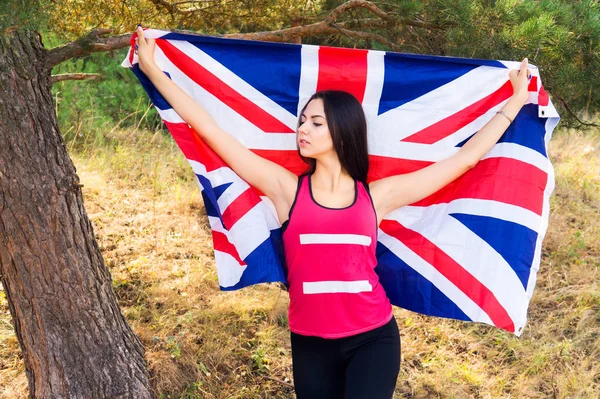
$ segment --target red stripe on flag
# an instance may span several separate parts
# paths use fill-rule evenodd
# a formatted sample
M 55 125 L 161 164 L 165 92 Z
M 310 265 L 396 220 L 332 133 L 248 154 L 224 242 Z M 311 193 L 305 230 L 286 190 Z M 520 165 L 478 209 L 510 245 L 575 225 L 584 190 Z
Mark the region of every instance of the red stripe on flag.
M 231 108 L 250 122 L 266 133 L 296 133 L 294 131 L 260 107 L 246 98 L 195 61 L 190 57 L 165 40 L 157 39 L 156 43 L 161 49 L 169 60 L 186 75 L 195 82 Z
M 130 40 L 130 47 L 131 47 L 129 51 L 129 61 L 132 66 L 133 64 L 134 54 L 135 44 L 136 46 L 135 40 L 137 37 L 137 31 L 136 33 L 135 31 Z
M 187 123 L 175 123 L 164 121 L 167 128 L 187 159 L 199 162 L 201 162 L 200 157 L 200 153 L 195 141 L 193 131 Z
M 485 312 L 496 326 L 514 333 L 514 323 L 507 312 L 490 290 L 452 258 L 433 243 L 419 233 L 409 229 L 395 221 L 387 220 L 383 220 L 380 225 L 381 230 L 387 234 L 397 239 L 404 244 L 411 250 L 431 265 L 450 281 Z
M 252 149 L 253 152 L 262 157 L 280 165 L 297 175 L 299 175 L 307 171 L 308 165 L 302 161 L 296 150 L 264 150 Z M 266 195 L 256 188 L 252 186 L 255 193 L 259 196 L 264 196 Z
M 545 90 L 543 86 L 541 86 L 539 91 L 538 98 L 538 104 L 541 106 L 547 106 L 549 103 L 549 98 L 548 94 Z
M 341 48 L 336 48 L 321 46 L 318 53 L 319 65 L 319 70 L 317 87 L 317 91 L 324 90 L 340 90 L 348 92 L 352 94 L 362 103 L 366 86 L 367 74 L 367 58 L 368 50 L 364 50 Z
M 368 182 L 378 180 L 386 177 L 413 172 L 421 169 L 434 163 L 433 162 L 427 161 L 412 160 L 381 156 L 373 155 L 369 155 L 369 165 Z
M 221 167 L 227 166 L 223 160 L 200 138 L 198 134 L 185 123 L 173 123 L 164 121 L 169 131 L 187 159 L 198 162 L 203 164 L 208 172 L 212 171 Z
M 541 215 L 543 204 L 544 192 L 548 178 L 545 172 L 530 164 L 515 159 L 499 157 L 500 158 L 489 158 L 481 161 L 472 169 L 437 192 L 422 200 L 411 205 L 416 206 L 427 206 L 442 203 L 448 203 L 455 199 L 466 198 L 493 200 L 519 206 Z
M 186 123 L 173 123 L 164 121 L 166 126 L 187 159 L 204 164 L 208 172 L 227 165 Z M 251 149 L 251 151 L 264 158 L 272 161 L 284 167 L 297 175 L 305 172 L 308 166 L 299 156 L 297 150 L 271 150 Z
M 519 206 L 541 215 L 543 206 L 544 191 L 547 183 L 547 174 L 531 164 L 510 158 L 499 157 L 482 160 L 472 169 L 434 194 L 411 205 L 426 206 L 443 203 L 448 203 L 456 199 L 467 198 L 493 200 Z M 209 172 L 222 167 L 227 166 L 216 153 L 195 134 L 186 124 L 165 122 L 187 159 L 202 163 Z M 432 162 L 401 159 L 370 155 L 369 182 L 393 175 L 413 172 L 431 164 Z M 263 157 L 279 164 L 298 175 L 306 171 L 307 165 L 297 156 L 297 152 L 292 150 L 255 150 L 251 150 Z M 259 191 L 255 190 L 256 195 L 263 195 Z
M 221 167 L 227 167 L 226 163 L 185 123 L 173 123 L 164 121 L 166 126 L 186 158 L 189 160 L 198 162 L 204 165 L 208 172 L 215 170 Z M 251 149 L 251 151 L 264 158 L 272 161 L 284 167 L 293 173 L 299 175 L 307 170 L 308 165 L 302 161 L 296 150 L 267 150 Z M 257 196 L 265 195 L 258 190 L 253 188 Z
M 218 232 L 213 230 L 212 234 L 214 246 L 214 250 L 226 253 L 230 255 L 242 266 L 247 265 L 240 257 L 234 245 L 229 241 L 227 237 L 224 233 Z
M 528 88 L 528 92 L 537 92 L 537 78 L 536 76 L 532 76 L 529 82 Z
M 509 81 L 493 93 L 458 112 L 428 127 L 405 138 L 400 141 L 427 144 L 433 144 L 446 137 L 449 136 L 470 123 L 484 114 L 490 109 L 508 98 L 513 94 L 513 90 L 510 81 Z
M 230 230 L 237 221 L 245 215 L 261 201 L 260 197 L 255 192 L 252 188 L 249 188 L 238 196 L 225 210 L 222 214 L 222 219 L 227 230 Z
M 200 156 L 201 162 L 205 167 L 208 173 L 222 167 L 228 167 L 227 165 L 220 157 L 216 152 L 214 152 L 210 146 L 204 142 L 194 130 L 190 128 L 191 132 L 192 131 L 195 144 L 198 149 Z
M 278 164 L 282 166 L 297 175 L 299 175 L 307 171 L 308 166 L 299 156 L 297 150 L 267 150 L 251 149 L 251 151 L 258 155 L 262 157 Z

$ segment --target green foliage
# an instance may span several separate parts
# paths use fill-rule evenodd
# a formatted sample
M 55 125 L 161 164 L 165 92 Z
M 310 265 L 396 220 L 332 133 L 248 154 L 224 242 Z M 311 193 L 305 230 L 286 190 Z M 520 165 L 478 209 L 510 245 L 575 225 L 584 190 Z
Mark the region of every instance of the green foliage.
M 189 385 L 186 390 L 182 393 L 181 399 L 200 399 L 204 397 L 204 393 L 202 389 L 203 382 L 197 382 Z
M 171 357 L 176 359 L 180 357 L 181 355 L 181 347 L 179 342 L 175 336 L 170 336 L 168 337 L 167 338 L 166 345 L 166 349 L 168 350 L 171 355 Z
M 46 0 L 0 0 L 0 37 L 16 29 L 43 29 L 47 27 L 48 18 L 46 13 L 48 4 Z
M 241 2 L 233 2 L 225 0 L 209 0 L 200 5 L 182 4 L 178 10 L 183 13 L 173 12 L 148 0 L 120 0 L 94 1 L 64 0 L 54 5 L 49 14 L 51 29 L 43 35 L 46 48 L 52 48 L 76 38 L 97 27 L 109 27 L 116 33 L 132 31 L 138 22 L 156 28 L 193 30 L 211 34 L 278 29 L 289 25 L 302 9 L 306 10 L 311 1 L 299 2 L 291 0 L 245 0 Z M 97 53 L 63 63 L 54 68 L 53 74 L 77 72 L 99 73 L 100 77 L 93 81 L 66 81 L 55 84 L 53 89 L 60 126 L 66 140 L 92 133 L 102 142 L 104 132 L 113 129 L 117 123 L 120 127 L 135 126 L 154 130 L 163 125 L 154 108 L 149 110 L 150 104 L 147 96 L 134 75 L 119 65 L 127 53 L 123 50 L 105 54 Z M 197 9 L 193 14 L 185 13 L 191 9 Z
M 70 38 L 76 38 L 94 27 L 109 27 L 120 33 L 130 31 L 139 23 L 157 28 L 194 30 L 210 34 L 220 34 L 230 32 L 249 32 L 278 29 L 290 25 L 295 18 L 302 14 L 311 13 L 318 2 L 306 0 L 302 1 L 290 0 L 242 0 L 238 1 L 222 0 L 189 1 L 121 0 L 87 1 L 73 0 L 61 0 L 51 9 L 50 20 L 54 31 Z
M 531 62 L 540 68 L 545 86 L 559 107 L 563 108 L 567 107 L 576 112 L 591 115 L 596 114 L 600 109 L 600 80 L 598 79 L 600 71 L 600 4 L 596 1 L 527 1 L 505 0 L 496 2 L 492 7 L 472 8 L 469 19 L 478 23 L 470 24 L 461 24 L 448 30 L 445 41 L 441 45 L 445 54 L 452 55 L 483 58 L 518 60 L 528 56 Z M 568 125 L 575 123 L 574 118 L 567 118 Z
M 151 105 L 149 99 L 133 73 L 120 65 L 126 54 L 126 49 L 105 54 L 97 53 L 63 63 L 54 68 L 53 74 L 73 72 L 99 73 L 97 80 L 87 82 L 75 81 L 64 81 L 54 84 L 52 89 L 61 130 L 67 141 L 92 130 L 110 130 L 116 128 L 117 123 L 121 127 L 135 126 L 155 130 L 162 125 L 155 109 Z
M 595 0 L 431 0 L 426 2 L 414 0 L 390 0 L 373 2 L 395 20 L 377 28 L 367 24 L 378 17 L 365 8 L 351 10 L 338 17 L 337 21 L 356 31 L 374 33 L 393 43 L 398 50 L 415 53 L 490 59 L 519 60 L 526 57 L 541 70 L 544 85 L 561 113 L 565 126 L 580 126 L 577 118 L 591 120 L 600 110 L 600 2 Z M 49 14 L 52 34 L 65 40 L 75 38 L 95 27 L 111 27 L 117 32 L 131 31 L 138 22 L 157 28 L 193 30 L 208 34 L 273 30 L 321 21 L 344 0 L 295 1 L 289 0 L 246 0 L 235 2 L 224 0 L 208 0 L 200 2 L 187 2 L 144 0 L 110 0 L 99 2 L 64 0 L 54 5 Z M 69 126 L 67 121 L 79 123 L 83 116 L 93 119 L 95 126 L 106 121 L 117 123 L 129 114 L 142 110 L 147 104 L 138 104 L 140 98 L 146 98 L 130 72 L 119 69 L 121 54 L 91 56 L 62 65 L 56 71 L 101 71 L 102 78 L 95 82 L 58 84 L 59 115 L 64 127 Z M 330 36 L 304 37 L 304 43 L 389 50 L 375 37 L 358 37 L 341 34 Z M 153 127 L 157 124 L 155 115 L 142 123 Z M 132 117 L 127 123 L 140 120 Z M 66 104 L 74 108 L 66 111 Z
M 530 62 L 540 68 L 544 84 L 560 111 L 565 126 L 579 126 L 576 116 L 590 119 L 600 111 L 600 2 L 596 0 L 452 0 L 414 1 L 396 0 L 377 4 L 400 22 L 396 25 L 391 25 L 375 31 L 398 44 L 408 52 L 487 59 L 518 60 L 528 57 Z M 341 35 L 328 43 L 344 46 L 369 46 L 369 41 L 361 41 Z M 329 11 L 343 2 L 338 0 L 327 0 L 324 8 Z M 364 10 L 354 18 L 369 16 Z M 422 26 L 414 26 L 403 21 L 417 22 Z
M 266 352 L 265 348 L 261 347 L 259 347 L 252 353 L 251 358 L 253 362 L 255 368 L 262 372 L 270 370 L 269 369 L 269 361 L 267 355 L 266 357 Z

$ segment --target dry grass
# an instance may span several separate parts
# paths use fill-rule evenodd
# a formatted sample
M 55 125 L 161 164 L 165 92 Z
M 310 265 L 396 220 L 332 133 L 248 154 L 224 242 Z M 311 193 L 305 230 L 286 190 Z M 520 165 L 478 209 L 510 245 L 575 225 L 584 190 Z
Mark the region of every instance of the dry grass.
M 209 232 L 200 193 L 192 173 L 171 141 L 159 134 L 117 131 L 100 147 L 83 143 L 73 143 L 72 153 L 82 181 L 87 210 L 91 219 L 124 314 L 144 344 L 155 387 L 161 398 L 291 398 L 291 359 L 286 317 L 287 295 L 275 286 L 261 285 L 234 292 L 219 292 Z M 402 330 L 402 366 L 396 398 L 596 398 L 600 396 L 600 207 L 600 133 L 581 135 L 562 131 L 551 143 L 551 154 L 556 168 L 557 188 L 551 202 L 552 212 L 536 289 L 530 308 L 530 320 L 521 339 L 489 326 L 425 317 L 398 308 L 395 312 Z M 13 333 L 4 293 L 0 290 L 0 399 L 26 398 L 27 385 L 18 343 Z

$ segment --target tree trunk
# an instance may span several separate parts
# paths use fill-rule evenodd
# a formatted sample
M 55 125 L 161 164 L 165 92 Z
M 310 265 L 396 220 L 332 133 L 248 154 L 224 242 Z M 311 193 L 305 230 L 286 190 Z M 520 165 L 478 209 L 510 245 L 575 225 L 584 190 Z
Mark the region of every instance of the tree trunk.
M 50 72 L 44 67 L 47 52 L 34 32 L 18 32 L 5 37 L 0 37 L 0 278 L 5 291 L 17 336 L 22 349 L 31 398 L 153 398 L 142 345 L 129 327 L 119 308 L 111 283 L 111 276 L 103 261 L 84 207 L 78 178 L 59 131 L 50 89 Z

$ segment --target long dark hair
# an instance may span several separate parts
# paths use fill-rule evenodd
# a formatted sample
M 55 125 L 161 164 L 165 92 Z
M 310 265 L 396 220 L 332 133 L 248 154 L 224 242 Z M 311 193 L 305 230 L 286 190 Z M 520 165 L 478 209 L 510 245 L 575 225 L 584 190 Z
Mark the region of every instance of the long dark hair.
M 334 148 L 342 167 L 356 180 L 366 183 L 369 166 L 367 136 L 367 129 L 366 120 L 362 106 L 354 96 L 348 92 L 333 90 L 325 90 L 314 93 L 307 102 L 300 113 L 299 120 L 310 102 L 315 99 L 319 99 L 323 101 L 325 117 L 332 139 Z M 307 174 L 314 173 L 316 166 L 316 159 L 303 157 L 298 147 L 298 152 L 303 161 L 309 165 Z

